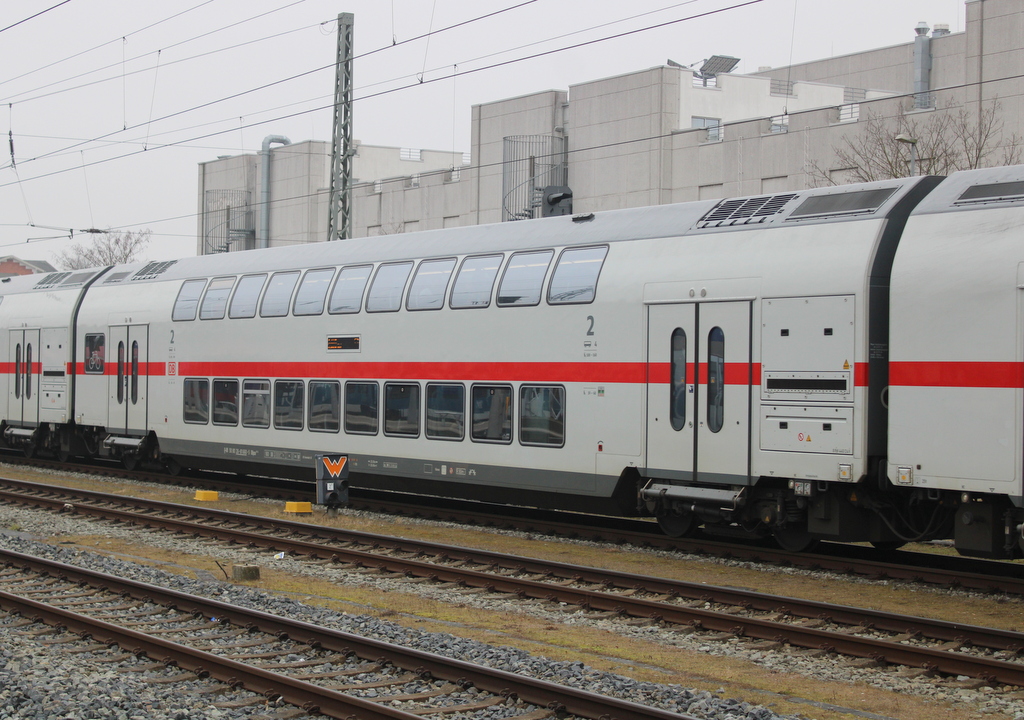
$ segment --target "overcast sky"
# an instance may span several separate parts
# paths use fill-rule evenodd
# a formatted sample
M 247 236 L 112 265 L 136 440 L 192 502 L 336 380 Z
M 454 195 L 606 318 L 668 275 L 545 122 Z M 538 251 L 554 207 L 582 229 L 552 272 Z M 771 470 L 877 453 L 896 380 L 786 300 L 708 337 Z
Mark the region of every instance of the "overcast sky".
M 224 155 L 258 151 L 265 135 L 330 141 L 338 12 L 355 15 L 354 136 L 362 143 L 441 150 L 470 151 L 470 106 L 665 64 L 668 58 L 688 66 L 717 53 L 742 58 L 735 72 L 748 72 L 912 41 L 917 22 L 948 24 L 953 32 L 964 30 L 964 0 L 633 0 L 624 3 L 607 0 L 239 0 L 4 0 L 0 16 L 0 132 L 12 134 L 15 168 L 6 144 L 0 154 L 0 254 L 40 261 L 87 237 L 41 227 L 150 229 L 154 235 L 146 259 L 171 259 L 196 252 L 197 164 Z

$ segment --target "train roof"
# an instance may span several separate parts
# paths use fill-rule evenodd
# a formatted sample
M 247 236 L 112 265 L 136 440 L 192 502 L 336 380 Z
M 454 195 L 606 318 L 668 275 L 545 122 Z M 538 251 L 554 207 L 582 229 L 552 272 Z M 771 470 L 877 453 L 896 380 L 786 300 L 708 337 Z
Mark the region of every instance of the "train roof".
M 916 207 L 911 216 L 950 212 L 967 211 L 997 207 L 1006 207 L 1024 205 L 1024 164 L 1015 166 L 959 171 L 949 176 Z
M 294 269 L 521 250 L 546 247 L 577 246 L 666 237 L 680 237 L 796 224 L 845 222 L 884 217 L 921 178 L 908 178 L 865 184 L 820 188 L 782 193 L 615 210 L 517 222 L 510 222 L 307 244 L 114 266 L 95 282 L 99 285 L 171 280 Z M 45 290 L 81 288 L 104 269 L 97 268 L 4 279 L 0 295 Z

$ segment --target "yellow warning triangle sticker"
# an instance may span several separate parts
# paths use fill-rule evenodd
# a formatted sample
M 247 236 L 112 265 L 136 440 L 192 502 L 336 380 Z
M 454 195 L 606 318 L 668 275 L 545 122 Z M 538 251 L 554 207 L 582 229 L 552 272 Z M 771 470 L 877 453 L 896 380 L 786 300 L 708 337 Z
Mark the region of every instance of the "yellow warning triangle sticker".
M 848 370 L 850 369 L 850 365 L 848 361 L 849 360 L 845 361 L 844 362 L 843 370 Z
M 811 442 L 811 436 L 809 435 L 807 435 L 806 440 L 807 442 Z

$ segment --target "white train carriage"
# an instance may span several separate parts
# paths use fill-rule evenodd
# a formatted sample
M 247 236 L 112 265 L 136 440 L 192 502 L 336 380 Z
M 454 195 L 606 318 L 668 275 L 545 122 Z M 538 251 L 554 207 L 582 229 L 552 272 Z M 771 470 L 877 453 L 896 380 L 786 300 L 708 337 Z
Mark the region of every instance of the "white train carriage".
M 1024 448 L 1024 293 L 1024 166 L 959 172 L 944 180 L 913 212 L 903 235 L 892 273 L 889 476 L 895 484 L 934 498 L 943 497 L 956 508 L 954 537 L 959 552 L 980 555 L 1006 555 L 1021 541 L 1022 505 L 1022 452 Z M 930 518 L 925 513 L 918 523 L 924 527 Z
M 8 402 L 4 439 L 57 450 L 179 465 L 312 478 L 316 454 L 348 454 L 353 485 L 587 511 L 654 514 L 670 534 L 685 534 L 700 524 L 719 533 L 772 534 L 786 547 L 805 547 L 819 538 L 887 544 L 948 534 L 960 491 L 971 492 L 971 517 L 1009 523 L 1020 489 L 1020 333 L 998 334 L 1019 302 L 1017 285 L 996 291 L 978 279 L 1013 255 L 1013 202 L 983 201 L 988 212 L 966 212 L 956 177 L 922 178 L 329 243 L 92 270 L 53 312 L 73 340 L 68 382 L 74 397 L 63 418 L 16 415 Z M 964 462 L 954 414 L 942 412 L 954 401 L 976 413 L 991 412 L 1000 435 L 970 431 L 992 451 L 982 466 Z M 906 381 L 922 362 L 947 361 L 979 367 L 990 383 L 935 390 L 934 383 Z M 8 333 L 18 333 L 29 307 L 54 301 L 31 282 L 1 287 L 0 317 Z M 982 334 L 976 348 L 951 342 L 944 320 L 955 310 Z M 993 531 L 979 541 L 976 529 L 956 537 L 968 551 L 993 552 Z M 899 351 L 890 394 L 889 334 Z M 996 239 L 975 253 L 979 226 Z M 899 244 L 909 217 L 912 240 L 909 249 Z M 991 301 L 998 318 L 975 317 Z M 934 446 L 926 424 L 946 432 Z M 935 318 L 917 322 L 922 303 Z M 890 274 L 895 298 L 890 328 Z
M 0 283 L 0 357 L 7 358 L 0 379 L 4 398 L 2 436 L 8 446 L 24 448 L 29 455 L 39 448 L 46 448 L 63 457 L 69 455 L 68 433 L 60 431 L 69 423 L 75 379 L 73 350 L 75 337 L 75 319 L 86 290 L 102 270 L 88 270 L 4 278 Z

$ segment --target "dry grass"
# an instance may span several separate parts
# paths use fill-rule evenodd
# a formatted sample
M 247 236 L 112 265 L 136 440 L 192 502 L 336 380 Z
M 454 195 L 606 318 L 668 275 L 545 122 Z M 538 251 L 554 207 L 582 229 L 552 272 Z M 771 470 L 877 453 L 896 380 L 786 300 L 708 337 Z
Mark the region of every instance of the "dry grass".
M 261 580 L 243 584 L 269 591 L 297 594 L 304 601 L 346 611 L 371 614 L 424 630 L 454 633 L 489 643 L 511 645 L 556 659 L 583 661 L 594 667 L 653 682 L 676 683 L 712 691 L 724 687 L 725 695 L 771 706 L 775 711 L 827 719 L 850 718 L 849 713 L 824 709 L 788 697 L 907 720 L 931 720 L 941 714 L 964 718 L 1002 718 L 999 714 L 983 714 L 863 685 L 823 681 L 794 674 L 770 672 L 746 660 L 699 653 L 632 639 L 594 628 L 558 624 L 525 615 L 485 611 L 475 607 L 438 602 L 409 593 L 384 592 L 370 588 L 344 586 L 263 568 Z M 801 597 L 899 612 L 912 607 L 914 613 L 957 621 L 1017 629 L 1021 627 L 1019 603 L 950 597 L 920 589 L 817 579 L 803 575 L 654 556 L 618 548 L 596 548 L 553 540 L 531 540 L 474 529 L 456 529 L 406 521 L 399 518 L 382 520 L 344 515 L 332 519 L 317 511 L 308 521 L 312 523 L 475 547 L 691 581 L 749 588 L 767 593 Z M 184 556 L 144 545 L 145 536 L 132 543 L 102 537 L 86 536 L 52 539 L 122 556 L 192 576 L 204 572 L 225 576 L 215 556 Z M 76 479 L 56 480 L 52 476 L 23 471 L 22 475 L 38 481 L 293 520 L 283 512 L 283 503 L 276 506 L 244 500 L 223 500 L 213 503 L 196 503 L 189 492 L 173 487 L 156 489 L 119 485 L 116 481 Z

